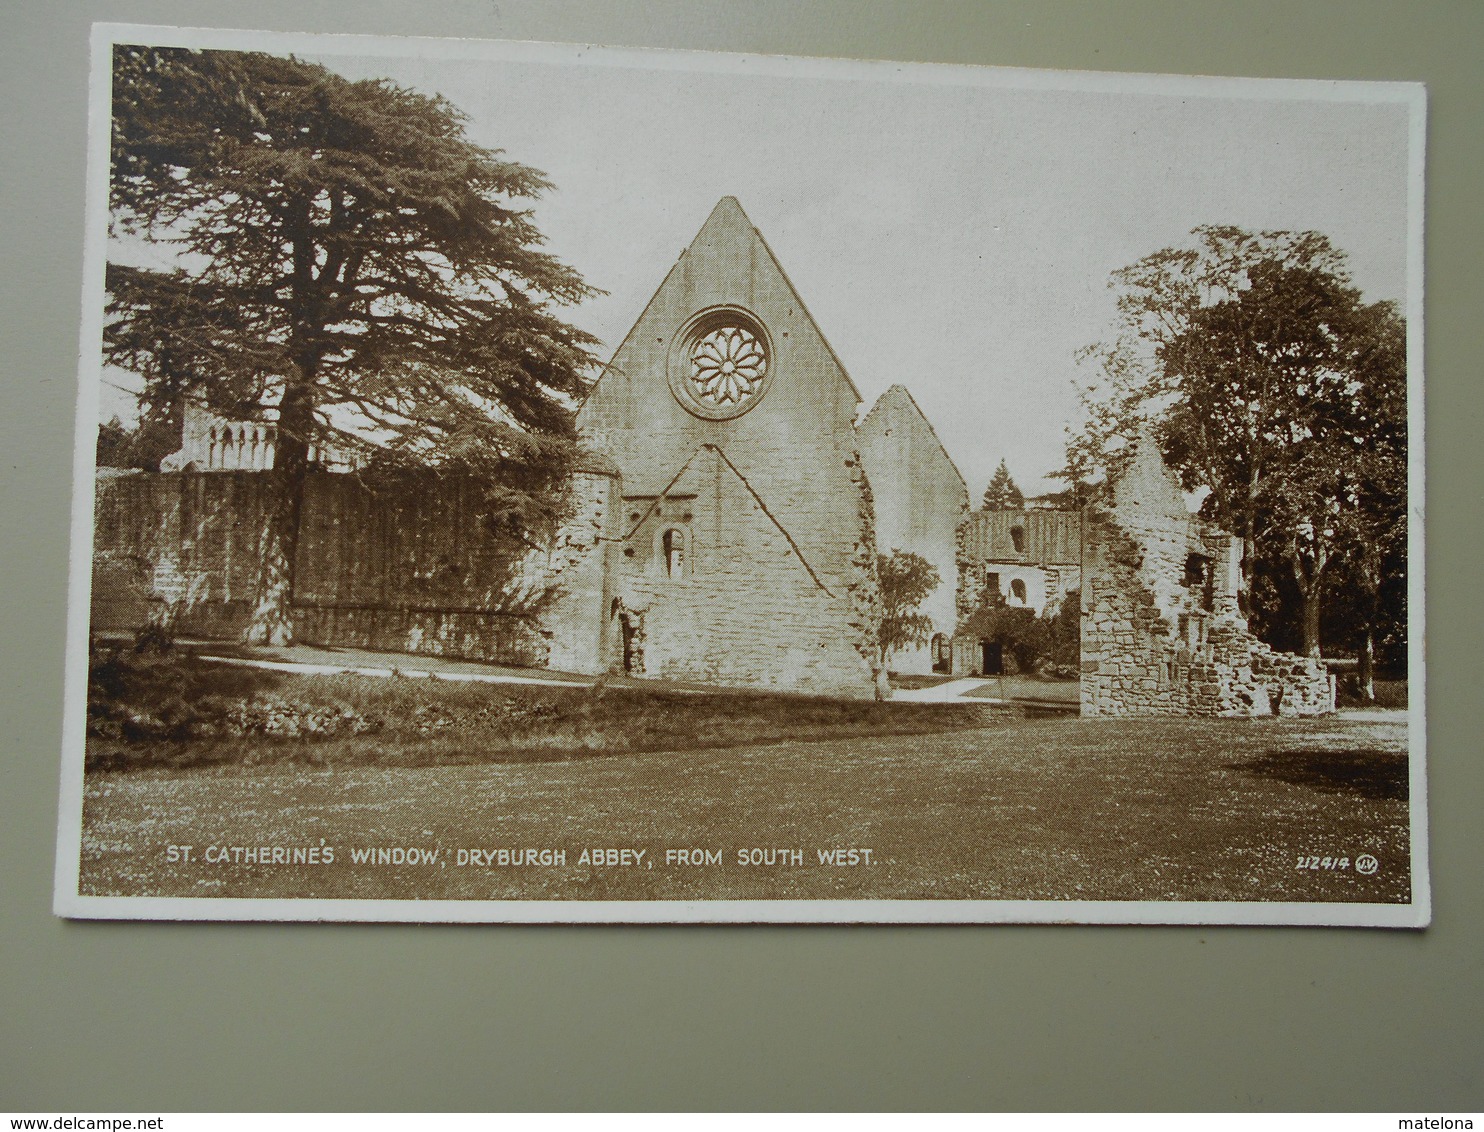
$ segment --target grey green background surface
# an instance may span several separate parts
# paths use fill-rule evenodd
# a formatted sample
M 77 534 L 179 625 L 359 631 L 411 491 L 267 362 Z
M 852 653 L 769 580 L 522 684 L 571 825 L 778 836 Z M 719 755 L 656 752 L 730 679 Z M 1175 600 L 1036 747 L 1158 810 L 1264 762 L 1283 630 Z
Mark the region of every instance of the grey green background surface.
M 822 1108 L 1369 1109 L 1443 1112 L 1484 1108 L 1484 861 L 1480 834 L 1484 779 L 1479 720 L 1481 412 L 1479 357 L 1484 356 L 1481 122 L 1484 6 L 1470 2 L 1179 2 L 792 3 L 481 0 L 263 0 L 250 4 L 83 0 L 57 5 L 0 3 L 0 217 L 0 454 L 4 470 L 0 556 L 0 767 L 0 1111 L 82 1112 L 217 1109 Z M 1430 748 L 1434 923 L 1426 932 L 1243 928 L 580 928 L 66 923 L 50 915 L 61 701 L 72 421 L 80 289 L 88 26 L 93 19 L 298 30 L 511 38 L 1043 67 L 1427 82 L 1430 96 L 1427 274 Z

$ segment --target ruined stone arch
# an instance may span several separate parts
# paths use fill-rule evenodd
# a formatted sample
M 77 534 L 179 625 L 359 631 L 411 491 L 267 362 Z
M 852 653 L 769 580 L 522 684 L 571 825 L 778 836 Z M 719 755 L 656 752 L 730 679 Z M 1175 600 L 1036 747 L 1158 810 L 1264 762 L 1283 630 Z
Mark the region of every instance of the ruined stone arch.
M 952 672 L 952 638 L 941 632 L 933 634 L 930 643 L 930 657 L 932 672 L 940 674 L 946 674 Z

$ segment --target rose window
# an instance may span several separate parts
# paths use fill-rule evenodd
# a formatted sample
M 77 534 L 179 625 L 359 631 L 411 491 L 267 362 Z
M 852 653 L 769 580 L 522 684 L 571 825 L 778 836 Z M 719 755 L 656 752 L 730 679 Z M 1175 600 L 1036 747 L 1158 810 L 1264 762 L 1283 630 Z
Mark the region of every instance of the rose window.
M 755 334 L 740 326 L 728 325 L 714 329 L 695 340 L 690 351 L 690 383 L 693 394 L 702 404 L 723 409 L 742 405 L 760 392 L 767 370 L 767 359 L 764 345 Z

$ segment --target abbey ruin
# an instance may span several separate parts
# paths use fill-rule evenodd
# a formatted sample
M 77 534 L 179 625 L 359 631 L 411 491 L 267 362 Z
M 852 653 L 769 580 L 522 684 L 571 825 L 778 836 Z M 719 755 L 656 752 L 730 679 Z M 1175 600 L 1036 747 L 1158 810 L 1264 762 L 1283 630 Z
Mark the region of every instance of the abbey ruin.
M 765 241 L 733 197 L 723 198 L 664 279 L 581 406 L 576 420 L 588 455 L 570 478 L 567 520 L 529 545 L 499 536 L 480 520 L 479 491 L 455 477 L 376 482 L 356 474 L 357 454 L 325 452 L 306 489 L 291 609 L 299 641 L 601 673 L 852 697 L 879 693 L 877 554 L 899 549 L 922 555 L 942 579 L 922 608 L 932 622 L 928 641 L 891 658 L 894 672 L 968 675 L 986 672 L 992 653 L 956 630 L 988 598 L 1045 612 L 1081 591 L 1082 714 L 1311 715 L 1334 710 L 1334 689 L 1321 661 L 1275 653 L 1252 636 L 1238 609 L 1234 540 L 1193 517 L 1153 444 L 1143 444 L 1102 505 L 1078 511 L 972 511 L 966 483 L 906 387 L 895 384 L 861 417 L 862 397 Z M 93 631 L 122 630 L 165 619 L 181 635 L 234 638 L 247 623 L 273 438 L 270 425 L 220 421 L 194 410 L 165 472 L 98 475 L 94 533 Z

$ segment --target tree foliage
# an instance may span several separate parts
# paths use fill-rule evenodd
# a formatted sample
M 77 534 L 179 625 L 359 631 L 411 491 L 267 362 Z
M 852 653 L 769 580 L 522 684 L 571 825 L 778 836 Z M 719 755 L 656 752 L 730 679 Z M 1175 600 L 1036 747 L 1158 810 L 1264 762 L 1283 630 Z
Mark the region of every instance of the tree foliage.
M 1028 607 L 996 603 L 984 605 L 970 616 L 959 631 L 975 640 L 989 641 L 999 645 L 1010 662 L 1008 670 L 1013 673 L 1034 671 L 1038 662 L 1046 655 L 1049 643 L 1047 624 Z
M 1012 672 L 1031 673 L 1042 670 L 1060 678 L 1074 678 L 1080 669 L 1080 590 L 1071 590 L 1056 605 L 1040 614 L 1028 607 L 1007 605 L 999 593 L 987 594 L 985 602 L 966 619 L 958 632 L 972 639 L 990 641 L 1001 646 L 1002 653 L 1010 659 Z
M 255 636 L 285 640 L 299 507 L 309 446 L 370 434 L 377 440 L 373 467 L 427 467 L 473 473 L 486 484 L 493 520 L 519 531 L 550 523 L 559 511 L 558 486 L 575 447 L 573 406 L 584 390 L 594 340 L 559 319 L 557 310 L 593 293 L 576 272 L 545 253 L 528 204 L 550 187 L 540 173 L 469 140 L 461 113 L 447 102 L 377 80 L 351 82 L 311 63 L 261 54 L 120 46 L 114 53 L 111 206 L 114 250 L 126 253 L 131 239 L 170 249 L 174 266 L 164 269 L 110 257 L 107 360 L 144 376 L 146 412 L 194 398 L 223 415 L 276 414 L 278 432 L 274 473 L 281 501 L 264 531 Z
M 982 499 L 982 509 L 987 510 L 995 510 L 1018 509 L 1024 507 L 1024 496 L 1010 475 L 1006 461 L 1002 459 L 987 486 Z
M 932 620 L 920 611 L 920 605 L 942 584 L 938 569 L 924 558 L 912 552 L 894 550 L 888 555 L 877 555 L 877 570 L 881 609 L 878 633 L 878 643 L 884 668 L 892 654 L 902 649 L 927 644 L 932 632 Z
M 130 428 L 116 416 L 100 425 L 95 448 L 95 466 L 100 467 L 125 468 L 158 473 L 161 460 L 178 449 L 180 438 L 180 421 L 146 417 Z
M 1310 232 L 1248 232 L 1232 227 L 1196 228 L 1194 247 L 1163 249 L 1114 274 L 1120 317 L 1118 335 L 1083 352 L 1099 373 L 1082 391 L 1084 422 L 1069 439 L 1067 477 L 1077 482 L 1117 473 L 1126 442 L 1150 423 L 1187 490 L 1206 489 L 1202 513 L 1244 540 L 1244 598 L 1261 631 L 1296 615 L 1305 650 L 1317 655 L 1322 596 L 1342 567 L 1357 568 L 1364 544 L 1349 532 L 1395 522 L 1405 509 L 1405 326 L 1391 303 L 1366 304 L 1351 283 L 1344 255 L 1321 234 Z M 1263 603 L 1287 592 L 1298 610 Z M 1364 466 L 1379 454 L 1388 467 Z
M 1047 627 L 1047 645 L 1046 658 L 1054 675 L 1064 678 L 1075 678 L 1080 674 L 1081 656 L 1080 648 L 1081 616 L 1081 600 L 1080 589 L 1072 589 L 1065 593 L 1055 607 L 1042 617 Z

